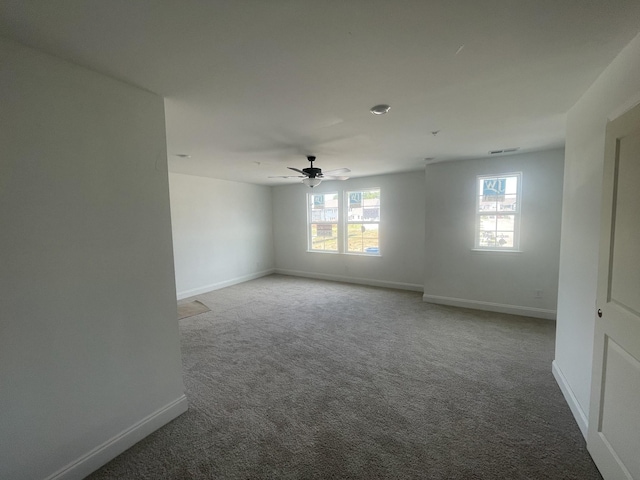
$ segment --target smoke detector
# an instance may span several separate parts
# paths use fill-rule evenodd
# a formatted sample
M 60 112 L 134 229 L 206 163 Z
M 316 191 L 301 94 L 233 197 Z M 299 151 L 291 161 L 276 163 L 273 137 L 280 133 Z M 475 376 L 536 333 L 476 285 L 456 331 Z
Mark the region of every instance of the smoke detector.
M 381 115 L 386 114 L 390 110 L 390 106 L 386 104 L 380 104 L 375 106 L 370 109 L 370 112 L 375 115 Z

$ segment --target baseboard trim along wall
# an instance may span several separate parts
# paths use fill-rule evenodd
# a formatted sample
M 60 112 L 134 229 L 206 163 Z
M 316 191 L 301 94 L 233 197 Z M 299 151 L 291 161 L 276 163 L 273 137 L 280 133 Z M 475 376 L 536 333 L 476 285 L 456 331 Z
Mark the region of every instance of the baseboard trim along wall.
M 64 467 L 48 477 L 46 480 L 79 480 L 84 478 L 153 432 L 188 410 L 187 396 L 183 395 L 172 402 L 149 415 L 115 436 Z
M 562 392 L 568 405 L 586 441 L 587 438 L 588 426 L 588 418 L 584 411 L 577 400 L 564 375 L 558 366 L 555 360 L 552 363 L 552 373 Z
M 334 281 L 372 286 L 389 288 L 422 292 L 423 290 L 423 285 L 389 281 L 371 279 L 355 277 L 335 275 L 331 274 L 323 274 L 312 272 L 297 271 L 293 270 L 281 269 L 276 268 L 274 273 L 278 274 L 308 278 Z
M 488 311 L 540 318 L 554 320 L 556 319 L 556 310 L 552 310 L 496 303 L 439 296 L 424 294 L 423 301 L 431 303 Z
M 275 273 L 274 269 L 269 269 L 258 272 L 212 284 L 207 285 L 193 289 L 179 292 L 177 294 L 177 299 L 180 300 L 201 294 L 206 293 L 223 288 L 248 281 L 255 279 Z

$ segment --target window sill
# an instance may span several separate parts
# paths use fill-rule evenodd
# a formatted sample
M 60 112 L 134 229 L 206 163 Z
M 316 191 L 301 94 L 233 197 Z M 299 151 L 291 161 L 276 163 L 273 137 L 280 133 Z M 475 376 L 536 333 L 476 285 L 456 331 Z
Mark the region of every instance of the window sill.
M 307 250 L 307 253 L 321 254 L 342 255 L 368 257 L 379 258 L 383 256 L 379 253 L 375 254 L 369 253 L 347 252 L 324 251 L 318 250 Z
M 474 248 L 470 250 L 474 253 L 489 253 L 510 254 L 516 254 L 525 253 L 521 250 L 513 250 L 491 249 L 482 249 Z

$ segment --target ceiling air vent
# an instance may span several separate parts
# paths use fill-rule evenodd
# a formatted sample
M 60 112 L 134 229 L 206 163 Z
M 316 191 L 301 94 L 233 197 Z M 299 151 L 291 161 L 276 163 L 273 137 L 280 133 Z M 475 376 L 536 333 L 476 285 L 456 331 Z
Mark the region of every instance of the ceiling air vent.
M 519 147 L 515 147 L 517 148 L 510 148 L 498 150 L 489 151 L 490 156 L 491 155 L 509 153 L 513 153 L 519 150 Z

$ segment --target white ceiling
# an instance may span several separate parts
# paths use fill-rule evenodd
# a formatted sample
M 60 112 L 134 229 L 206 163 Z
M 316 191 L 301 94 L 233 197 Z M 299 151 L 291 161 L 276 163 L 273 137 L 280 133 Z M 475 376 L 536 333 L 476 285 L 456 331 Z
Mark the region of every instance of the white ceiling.
M 519 147 L 522 152 L 563 146 L 565 133 L 565 114 L 614 57 L 638 33 L 640 25 L 640 0 L 173 0 L 1 0 L 0 5 L 0 34 L 165 96 L 170 171 L 268 185 L 299 182 L 266 177 L 293 173 L 285 167 L 307 167 L 306 154 L 318 155 L 316 166 L 327 170 L 349 166 L 352 177 L 423 169 L 427 156 L 439 161 L 487 156 L 490 150 Z M 374 117 L 368 110 L 379 102 L 392 105 L 388 115 Z M 180 159 L 174 154 L 189 154 L 192 158 Z

